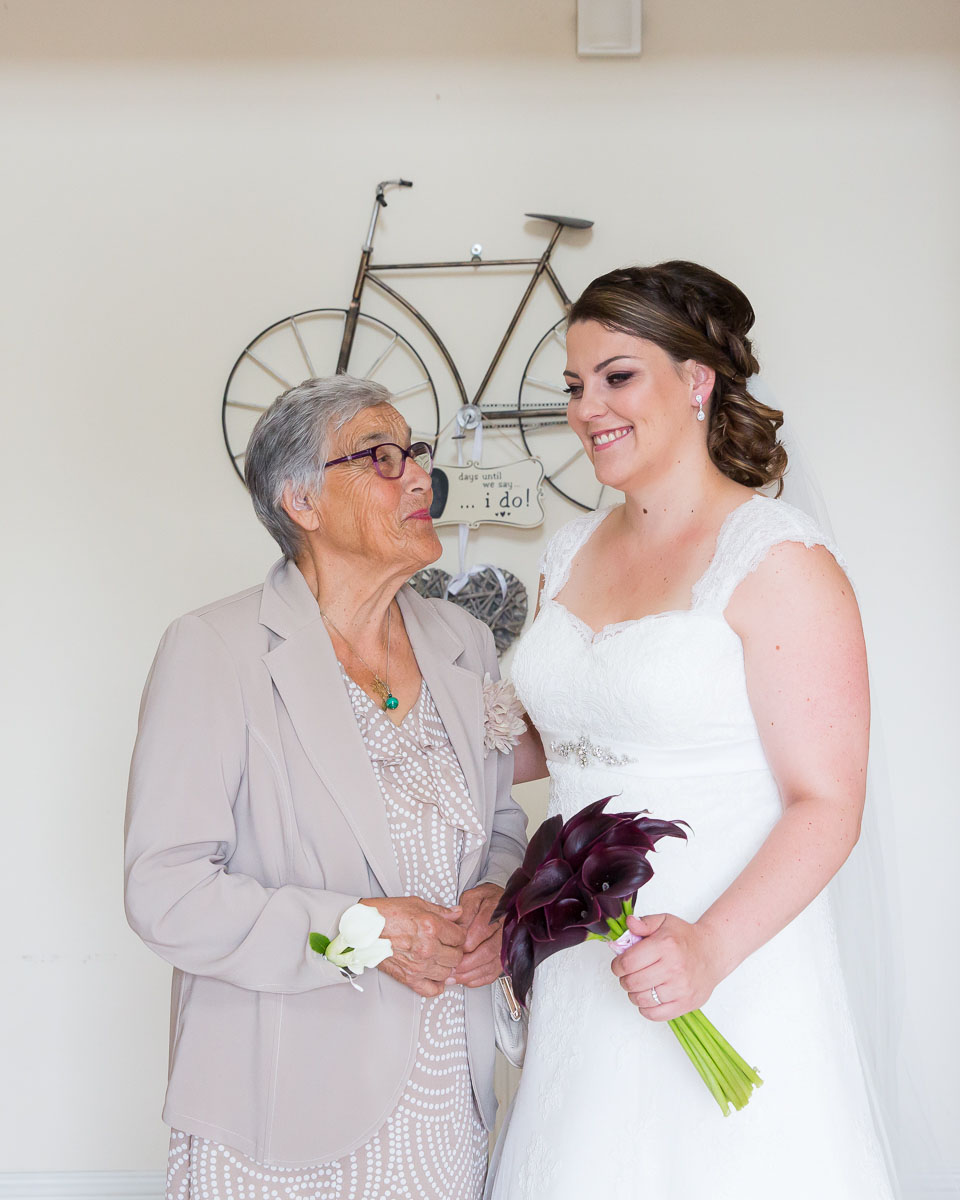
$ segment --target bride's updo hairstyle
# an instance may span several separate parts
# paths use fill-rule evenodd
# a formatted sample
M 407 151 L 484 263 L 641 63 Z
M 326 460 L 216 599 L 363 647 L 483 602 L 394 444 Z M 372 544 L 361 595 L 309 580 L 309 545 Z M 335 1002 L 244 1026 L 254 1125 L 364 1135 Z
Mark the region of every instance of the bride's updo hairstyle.
M 747 389 L 746 380 L 759 369 L 748 334 L 756 315 L 746 295 L 725 277 L 692 262 L 672 261 L 649 267 L 626 268 L 610 272 L 592 281 L 570 310 L 568 325 L 593 320 L 606 328 L 651 341 L 667 353 L 677 365 L 692 359 L 715 370 L 716 376 L 708 417 L 707 446 L 711 459 L 722 472 L 735 481 L 754 489 L 781 480 L 787 465 L 786 452 L 776 437 L 783 420 L 783 413 L 756 400 Z

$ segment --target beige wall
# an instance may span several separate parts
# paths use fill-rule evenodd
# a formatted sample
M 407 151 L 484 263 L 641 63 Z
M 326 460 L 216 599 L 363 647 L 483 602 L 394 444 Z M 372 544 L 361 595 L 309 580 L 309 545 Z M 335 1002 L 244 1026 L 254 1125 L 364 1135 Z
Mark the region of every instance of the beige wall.
M 121 912 L 120 835 L 126 769 L 142 682 L 163 626 L 179 612 L 257 581 L 275 556 L 228 464 L 219 435 L 219 399 L 227 370 L 245 340 L 271 320 L 301 307 L 339 302 L 349 289 L 376 179 L 402 172 L 417 184 L 386 211 L 379 244 L 393 256 L 460 256 L 476 240 L 494 255 L 538 252 L 542 231 L 521 217 L 530 208 L 593 217 L 596 229 L 560 244 L 556 266 L 571 290 L 613 265 L 680 255 L 706 262 L 740 282 L 756 304 L 758 352 L 772 387 L 802 428 L 863 596 L 898 808 L 909 996 L 905 1043 L 942 1140 L 958 1123 L 956 847 L 960 834 L 955 767 L 958 568 L 954 487 L 958 415 L 958 8 L 954 0 L 855 5 L 647 0 L 642 58 L 577 61 L 573 0 L 368 2 L 97 3 L 8 0 L 0 14 L 0 228 L 4 244 L 2 319 L 4 548 L 3 963 L 0 1009 L 5 1114 L 0 1123 L 0 1171 L 160 1168 L 165 1154 L 159 1111 L 164 1076 L 167 972 L 126 930 Z M 474 380 L 520 283 L 512 278 L 422 292 Z M 551 496 L 544 530 L 475 536 L 472 556 L 512 569 L 534 588 L 536 547 L 573 511 Z M 522 333 L 528 345 L 554 316 L 545 302 Z

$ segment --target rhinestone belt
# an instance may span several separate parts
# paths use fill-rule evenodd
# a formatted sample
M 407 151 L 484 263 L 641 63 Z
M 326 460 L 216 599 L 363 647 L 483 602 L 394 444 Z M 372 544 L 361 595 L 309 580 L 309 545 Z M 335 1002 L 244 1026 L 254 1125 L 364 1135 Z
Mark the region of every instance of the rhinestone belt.
M 582 735 L 577 741 L 554 741 L 550 743 L 550 751 L 559 758 L 574 759 L 581 768 L 587 768 L 592 760 L 609 766 L 619 766 L 638 761 L 636 759 L 615 754 L 609 749 L 594 744 Z

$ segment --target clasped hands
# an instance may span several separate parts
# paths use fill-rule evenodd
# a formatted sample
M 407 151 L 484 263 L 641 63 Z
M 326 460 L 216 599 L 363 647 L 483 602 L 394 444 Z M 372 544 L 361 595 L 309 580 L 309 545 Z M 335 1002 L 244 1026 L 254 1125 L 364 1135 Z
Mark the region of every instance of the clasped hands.
M 361 903 L 373 906 L 384 916 L 386 923 L 381 936 L 390 940 L 394 952 L 378 968 L 424 997 L 438 996 L 451 982 L 475 988 L 493 982 L 501 973 L 500 956 L 501 922 L 489 923 L 503 889 L 491 882 L 464 891 L 456 907 L 444 907 L 414 896 L 364 899 Z
M 642 917 L 627 917 L 628 929 L 644 939 L 613 959 L 611 968 L 633 1004 L 637 1006 L 641 1015 L 653 1021 L 667 1021 L 702 1007 L 724 975 L 717 964 L 714 941 L 701 927 L 669 914 Z

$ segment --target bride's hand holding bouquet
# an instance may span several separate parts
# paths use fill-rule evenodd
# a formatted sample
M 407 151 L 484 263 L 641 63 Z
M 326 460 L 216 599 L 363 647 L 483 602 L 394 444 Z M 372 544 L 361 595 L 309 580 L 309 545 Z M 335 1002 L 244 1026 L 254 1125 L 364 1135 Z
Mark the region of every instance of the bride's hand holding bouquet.
M 629 947 L 613 959 L 611 967 L 631 1001 L 643 1016 L 653 1021 L 668 1021 L 702 1007 L 726 973 L 719 965 L 715 940 L 696 923 L 692 924 L 670 913 L 640 917 L 633 915 L 627 917 L 627 930 L 641 940 Z

